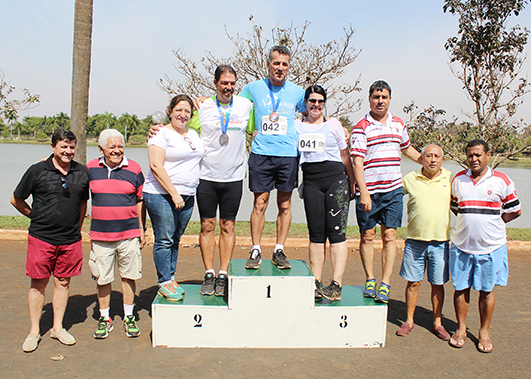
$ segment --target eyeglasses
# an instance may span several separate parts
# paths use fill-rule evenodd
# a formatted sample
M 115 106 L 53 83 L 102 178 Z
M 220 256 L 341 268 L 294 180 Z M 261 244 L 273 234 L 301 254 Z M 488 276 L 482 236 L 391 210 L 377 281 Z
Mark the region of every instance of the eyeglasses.
M 323 99 L 308 99 L 307 101 L 312 104 L 318 103 L 320 104 L 324 104 L 325 102 L 325 100 Z
M 186 142 L 188 143 L 191 149 L 195 151 L 196 149 L 196 148 L 192 142 L 188 137 L 183 137 L 185 141 Z
M 70 190 L 68 181 L 66 174 L 65 176 L 62 176 L 61 179 L 63 190 L 68 191 Z

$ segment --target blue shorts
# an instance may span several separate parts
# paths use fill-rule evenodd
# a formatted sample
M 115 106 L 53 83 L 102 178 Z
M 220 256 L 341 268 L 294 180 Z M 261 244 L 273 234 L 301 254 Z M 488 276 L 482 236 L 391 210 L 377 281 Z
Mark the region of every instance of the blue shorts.
M 429 283 L 436 285 L 442 285 L 449 281 L 448 259 L 449 253 L 449 241 L 425 241 L 410 239 L 406 239 L 405 246 L 400 274 L 401 277 L 410 282 L 421 282 L 427 267 L 427 275 Z
M 402 223 L 403 205 L 403 189 L 402 187 L 390 192 L 371 194 L 372 208 L 369 213 L 365 213 L 362 208 L 360 202 L 360 195 L 356 196 L 356 208 L 357 222 L 361 233 L 374 228 L 378 224 L 383 225 L 389 228 L 396 228 L 401 227 Z
M 248 160 L 249 166 L 249 188 L 251 192 L 269 192 L 275 189 L 284 192 L 292 192 L 298 185 L 298 157 L 282 157 L 262 155 L 251 153 Z
M 482 254 L 478 255 L 465 253 L 452 244 L 450 251 L 449 265 L 454 288 L 459 291 L 472 287 L 476 291 L 491 292 L 495 285 L 506 286 L 508 281 L 508 257 L 506 244 L 489 254 Z

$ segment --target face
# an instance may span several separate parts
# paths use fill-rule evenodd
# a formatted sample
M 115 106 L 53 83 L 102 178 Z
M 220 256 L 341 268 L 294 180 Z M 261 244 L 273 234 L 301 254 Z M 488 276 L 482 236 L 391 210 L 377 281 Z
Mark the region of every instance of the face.
M 111 168 L 117 167 L 122 162 L 124 155 L 124 145 L 121 138 L 117 137 L 108 138 L 106 146 L 103 149 L 100 145 L 99 148 L 100 152 L 104 155 L 105 163 Z
M 170 115 L 170 119 L 172 126 L 179 127 L 183 127 L 187 124 L 190 119 L 192 114 L 192 110 L 190 104 L 186 101 L 179 101 L 173 109 Z
M 466 153 L 467 162 L 471 171 L 472 176 L 475 177 L 480 176 L 486 170 L 488 161 L 490 157 L 490 152 L 486 153 L 483 145 L 479 145 L 467 148 Z
M 268 61 L 269 77 L 272 85 L 277 86 L 282 86 L 286 79 L 290 64 L 288 55 L 281 54 L 275 50 L 272 55 L 272 60 Z
M 213 80 L 216 88 L 216 92 L 218 100 L 222 103 L 229 103 L 234 92 L 236 83 L 235 75 L 229 72 L 221 74 L 219 81 Z
M 318 118 L 322 116 L 323 108 L 324 110 L 325 101 L 323 95 L 315 93 L 311 93 L 313 94 L 310 94 L 308 99 L 305 103 L 308 114 L 310 116 L 313 118 Z
M 61 164 L 68 164 L 74 159 L 75 155 L 75 151 L 77 140 L 67 141 L 66 139 L 57 142 L 55 146 L 51 145 L 55 160 Z
M 391 98 L 388 89 L 381 90 L 383 91 L 377 90 L 373 91 L 373 92 L 369 97 L 369 101 L 371 113 L 378 116 L 385 116 L 388 110 Z
M 436 174 L 440 170 L 443 160 L 443 155 L 441 150 L 439 146 L 435 145 L 429 145 L 425 147 L 425 148 L 421 158 L 422 165 L 425 172 L 431 175 Z

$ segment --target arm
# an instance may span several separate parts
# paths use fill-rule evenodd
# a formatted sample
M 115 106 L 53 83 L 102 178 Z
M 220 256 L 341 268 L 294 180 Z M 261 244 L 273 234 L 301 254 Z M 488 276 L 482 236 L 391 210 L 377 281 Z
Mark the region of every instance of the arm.
M 85 219 L 87 208 L 87 200 L 81 200 L 80 207 L 80 224 L 79 228 L 81 232 L 81 230 Z
M 21 214 L 29 218 L 31 212 L 31 208 L 24 199 L 19 198 L 13 195 L 11 196 L 10 202 Z
M 348 147 L 340 151 L 340 155 L 343 163 L 344 164 L 349 181 L 351 191 L 351 195 L 350 200 L 354 199 L 356 191 L 355 186 L 355 182 L 354 171 L 352 163 L 349 152 L 349 148 Z
M 139 226 L 141 231 L 140 242 L 140 247 L 141 249 L 145 246 L 146 242 L 145 232 L 146 222 L 146 208 L 145 206 L 142 198 L 137 198 L 137 211 L 139 222 Z
M 364 158 L 360 156 L 354 156 L 353 162 L 354 170 L 354 174 L 360 193 L 360 201 L 363 211 L 367 213 L 371 211 L 372 207 L 372 203 L 370 195 L 366 186 L 364 175 L 364 169 L 363 162 Z
M 165 155 L 165 151 L 163 148 L 153 145 L 148 146 L 148 157 L 150 168 L 153 174 L 157 180 L 171 197 L 176 209 L 180 209 L 184 207 L 184 201 L 175 188 L 167 172 L 164 167 Z
M 406 148 L 401 150 L 402 154 L 403 154 L 407 157 L 413 161 L 418 163 L 418 164 L 422 165 L 421 160 L 421 154 L 411 145 L 410 145 Z
M 502 214 L 502 218 L 505 223 L 507 223 L 521 216 L 521 210 L 515 213 L 506 213 Z
M 157 133 L 160 129 L 161 127 L 165 127 L 164 126 L 163 124 L 159 124 L 155 125 L 152 125 L 149 130 L 148 133 L 148 139 L 153 138 Z
M 201 104 L 209 97 L 203 96 L 202 96 L 195 98 L 193 101 L 194 108 L 197 110 L 201 107 Z

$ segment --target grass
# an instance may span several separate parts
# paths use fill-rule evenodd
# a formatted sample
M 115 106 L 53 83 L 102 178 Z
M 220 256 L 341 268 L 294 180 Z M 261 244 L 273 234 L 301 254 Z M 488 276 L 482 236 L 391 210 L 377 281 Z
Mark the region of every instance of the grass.
M 0 229 L 19 230 L 23 230 L 29 228 L 29 219 L 23 216 L 0 216 Z M 531 229 L 507 228 L 507 238 L 511 241 L 531 241 Z M 292 223 L 288 235 L 291 238 L 308 238 L 308 232 L 306 224 L 300 223 Z M 250 223 L 247 221 L 238 221 L 236 224 L 236 236 L 250 236 Z M 191 235 L 198 235 L 200 231 L 200 221 L 190 221 L 184 234 Z M 262 236 L 267 237 L 276 237 L 276 226 L 275 222 L 266 222 Z M 347 239 L 359 239 L 360 237 L 358 226 L 348 226 L 347 231 Z M 407 229 L 403 227 L 397 229 L 397 235 L 398 239 L 406 239 Z M 90 218 L 87 218 L 83 226 L 83 231 L 88 232 L 90 228 Z M 215 233 L 219 235 L 219 225 L 217 225 Z M 150 221 L 148 219 L 148 227 L 151 227 Z M 377 229 L 377 237 L 381 233 Z

